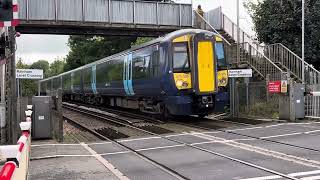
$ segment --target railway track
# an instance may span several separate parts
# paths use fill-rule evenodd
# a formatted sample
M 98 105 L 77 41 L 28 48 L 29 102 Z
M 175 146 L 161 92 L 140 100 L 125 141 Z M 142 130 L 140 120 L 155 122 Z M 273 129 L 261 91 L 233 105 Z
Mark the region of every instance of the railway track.
M 79 113 L 99 119 L 103 121 L 108 121 L 114 123 L 118 123 L 118 125 L 125 126 L 132 128 L 153 136 L 159 137 L 178 144 L 195 149 L 217 156 L 254 168 L 276 175 L 289 179 L 298 179 L 296 178 L 271 169 L 260 166 L 259 165 L 236 158 L 217 152 L 197 146 L 197 145 L 186 143 L 182 141 L 178 140 L 165 136 L 160 133 L 157 133 L 143 129 L 138 126 L 134 123 L 128 123 L 127 119 L 124 122 L 122 117 L 108 116 L 105 114 L 101 115 L 96 112 L 91 112 L 88 110 L 82 110 L 78 108 L 74 108 L 68 107 L 68 108 Z M 109 138 L 87 126 L 70 119 L 68 120 L 73 121 L 83 128 L 99 137 L 112 142 L 121 146 L 128 150 L 132 151 L 138 156 L 148 161 L 172 175 L 180 179 L 188 179 L 188 178 L 169 168 L 164 165 L 152 160 L 152 159 L 125 145 L 119 141 L 114 140 Z M 303 161 L 299 159 L 295 159 L 291 157 L 287 157 L 291 160 L 304 165 L 309 163 L 310 166 L 315 167 L 315 166 L 320 168 L 320 163 L 319 166 L 307 161 L 307 162 Z M 213 137 L 207 136 L 201 133 L 198 137 L 210 140 L 215 140 Z M 242 148 L 240 144 L 232 144 L 233 147 Z M 272 154 L 273 157 L 277 157 L 278 154 Z M 261 152 L 259 153 L 266 154 L 270 152 Z M 254 149 L 257 151 L 259 149 Z

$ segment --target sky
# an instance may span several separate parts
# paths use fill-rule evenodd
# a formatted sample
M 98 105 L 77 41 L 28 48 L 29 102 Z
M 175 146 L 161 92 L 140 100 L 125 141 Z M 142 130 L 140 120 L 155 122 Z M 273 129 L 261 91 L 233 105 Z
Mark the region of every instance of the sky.
M 69 51 L 69 47 L 67 45 L 68 37 L 70 36 L 64 35 L 41 35 L 21 34 L 21 36 L 17 38 L 17 54 L 16 52 L 17 59 L 22 59 L 23 63 L 30 64 L 36 61 L 41 60 L 48 60 L 50 63 L 57 59 L 65 58 Z M 194 9 L 200 4 L 203 10 L 207 11 L 221 6 L 224 13 L 236 23 L 236 0 L 193 0 L 193 5 Z M 254 34 L 252 30 L 253 25 L 250 18 L 243 5 L 244 0 L 240 0 L 240 27 L 244 29 L 244 31 L 251 35 Z M 190 3 L 192 0 L 175 0 L 176 2 L 185 3 Z

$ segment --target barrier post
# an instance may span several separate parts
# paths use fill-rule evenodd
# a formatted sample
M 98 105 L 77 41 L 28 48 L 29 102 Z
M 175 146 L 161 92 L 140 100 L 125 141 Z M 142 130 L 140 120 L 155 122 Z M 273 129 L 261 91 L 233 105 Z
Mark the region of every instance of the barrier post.
M 1 146 L 0 147 L 0 153 L 1 157 L 6 159 L 9 160 L 3 167 L 0 172 L 0 179 L 3 180 L 24 180 L 28 179 L 28 173 L 30 156 L 31 140 L 31 121 L 32 109 L 32 105 L 28 105 L 27 107 L 28 111 L 25 111 L 26 117 L 25 122 L 21 122 L 20 125 L 20 129 L 21 127 L 22 134 L 17 143 L 17 145 Z

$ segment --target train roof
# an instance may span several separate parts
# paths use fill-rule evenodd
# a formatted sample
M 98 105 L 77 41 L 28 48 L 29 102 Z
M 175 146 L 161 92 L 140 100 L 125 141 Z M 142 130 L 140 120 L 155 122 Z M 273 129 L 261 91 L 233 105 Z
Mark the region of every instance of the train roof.
M 147 42 L 140 45 L 134 46 L 131 48 L 113 55 L 109 56 L 91 63 L 87 64 L 72 70 L 62 73 L 58 75 L 41 80 L 39 81 L 41 82 L 56 78 L 73 72 L 84 68 L 89 67 L 94 64 L 99 64 L 107 61 L 111 59 L 120 55 L 128 53 L 154 44 L 158 44 L 164 42 L 171 41 L 176 38 L 184 35 L 191 34 L 203 33 L 215 35 L 216 34 L 210 31 L 199 29 L 180 29 L 182 30 L 178 30 L 165 35 L 166 36 L 159 37 L 153 40 Z

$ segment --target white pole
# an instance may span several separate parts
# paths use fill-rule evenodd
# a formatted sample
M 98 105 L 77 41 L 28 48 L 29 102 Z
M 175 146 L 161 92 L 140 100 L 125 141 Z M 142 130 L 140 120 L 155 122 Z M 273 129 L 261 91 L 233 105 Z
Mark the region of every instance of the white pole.
M 305 71 L 304 73 L 305 69 L 305 46 L 304 42 L 305 36 L 305 0 L 302 0 L 302 83 L 306 82 L 305 81 Z
M 239 0 L 237 0 L 237 62 L 240 63 L 240 22 L 239 24 L 240 19 L 239 14 L 240 14 L 239 9 Z

